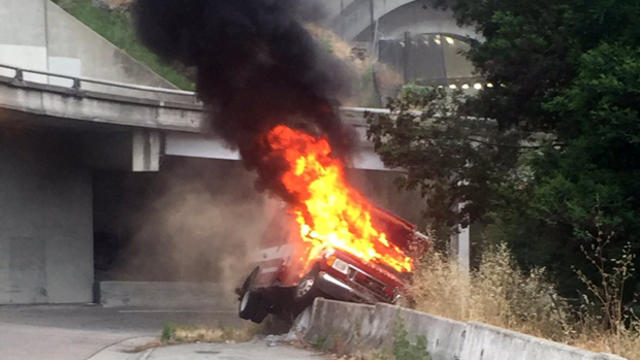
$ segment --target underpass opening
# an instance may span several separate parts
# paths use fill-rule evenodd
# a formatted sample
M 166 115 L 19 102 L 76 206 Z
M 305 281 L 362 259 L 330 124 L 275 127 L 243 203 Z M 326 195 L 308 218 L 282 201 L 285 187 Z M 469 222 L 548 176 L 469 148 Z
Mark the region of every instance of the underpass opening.
M 181 283 L 200 284 L 205 293 L 212 283 L 218 287 L 216 294 L 225 299 L 225 305 L 234 302 L 234 290 L 249 271 L 262 239 L 262 233 L 275 214 L 282 209 L 282 202 L 260 193 L 255 188 L 255 175 L 246 171 L 240 161 L 163 156 L 159 172 L 133 173 L 128 171 L 106 170 L 96 171 L 93 178 L 94 198 L 94 258 L 97 301 L 105 302 L 104 295 L 105 284 L 131 284 L 140 283 L 167 286 L 176 290 Z M 398 191 L 393 184 L 396 173 L 385 171 L 347 169 L 347 176 L 351 184 L 375 204 L 396 213 L 413 222 L 420 223 L 422 203 L 416 194 Z M 200 299 L 196 285 L 188 290 Z

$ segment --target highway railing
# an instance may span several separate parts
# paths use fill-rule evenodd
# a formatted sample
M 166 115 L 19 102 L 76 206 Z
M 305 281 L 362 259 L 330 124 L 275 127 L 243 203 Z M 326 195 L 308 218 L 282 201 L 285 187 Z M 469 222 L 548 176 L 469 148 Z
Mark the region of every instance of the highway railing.
M 160 97 L 160 95 L 171 96 L 172 101 L 183 99 L 188 103 L 192 103 L 196 102 L 196 97 L 194 92 L 175 89 L 148 86 L 84 77 L 67 75 L 39 70 L 26 69 L 19 67 L 10 65 L 0 64 L 0 75 L 11 77 L 10 73 L 13 72 L 13 79 L 17 82 L 31 82 L 54 86 L 60 86 L 79 91 L 84 90 L 95 90 L 100 87 L 100 92 L 111 94 L 122 95 L 124 90 L 130 93 L 138 92 L 145 93 L 154 97 Z M 59 84 L 54 85 L 50 83 L 52 79 L 58 79 L 63 81 L 55 81 Z M 62 82 L 66 82 L 69 86 L 59 85 Z M 43 79 L 37 79 L 42 76 L 47 77 Z

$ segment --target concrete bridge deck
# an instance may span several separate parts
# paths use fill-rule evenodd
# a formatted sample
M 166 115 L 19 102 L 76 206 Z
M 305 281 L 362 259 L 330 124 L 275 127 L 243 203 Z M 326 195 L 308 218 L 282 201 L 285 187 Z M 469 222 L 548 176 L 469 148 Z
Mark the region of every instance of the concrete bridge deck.
M 88 127 L 113 126 L 131 128 L 138 136 L 134 136 L 134 147 L 139 148 L 146 164 L 138 167 L 144 171 L 157 171 L 158 155 L 168 155 L 228 160 L 239 160 L 239 154 L 230 148 L 209 129 L 205 114 L 206 110 L 193 92 L 120 83 L 103 80 L 77 77 L 19 68 L 0 64 L 1 74 L 13 71 L 13 76 L 0 75 L 0 120 L 6 125 L 22 125 L 60 127 Z M 366 140 L 366 123 L 364 117 L 365 112 L 381 112 L 385 109 L 375 109 L 346 107 L 341 109 L 341 116 L 346 123 L 355 127 L 359 137 L 358 152 L 355 157 L 353 167 L 364 169 L 387 170 L 373 151 L 373 145 Z M 49 79 L 58 78 L 68 81 L 68 86 L 51 85 Z M 148 143 L 152 143 L 152 159 L 148 158 Z
M 47 122 L 51 124 L 58 120 L 107 124 L 198 133 L 206 131 L 202 105 L 197 101 L 194 93 L 161 88 L 156 88 L 98 80 L 67 76 L 0 65 L 0 69 L 10 69 L 16 74 L 12 77 L 0 76 L 0 108 L 4 109 L 0 115 L 6 121 L 22 121 L 29 118 Z M 68 87 L 48 84 L 46 77 L 68 79 L 73 84 Z M 25 75 L 33 74 L 45 76 L 44 82 L 24 80 Z M 120 95 L 124 89 L 139 92 L 141 96 Z M 95 88 L 102 87 L 101 91 Z

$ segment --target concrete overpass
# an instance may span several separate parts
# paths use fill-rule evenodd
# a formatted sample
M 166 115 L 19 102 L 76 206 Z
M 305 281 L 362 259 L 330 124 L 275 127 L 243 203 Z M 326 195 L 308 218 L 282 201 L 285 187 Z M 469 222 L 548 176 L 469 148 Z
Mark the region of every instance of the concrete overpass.
M 208 128 L 204 109 L 193 92 L 129 84 L 97 79 L 85 78 L 21 68 L 0 64 L 0 68 L 4 73 L 13 72 L 13 76 L 0 76 L 0 111 L 5 124 L 24 122 L 34 125 L 57 126 L 113 126 L 129 128 L 134 132 L 133 143 L 133 171 L 157 171 L 159 167 L 159 156 L 168 155 L 229 160 L 240 160 L 237 152 L 227 146 Z M 365 139 L 366 123 L 363 116 L 366 111 L 377 111 L 377 109 L 355 108 L 344 108 L 342 114 L 345 121 L 355 127 L 360 135 L 360 149 L 354 160 L 353 168 L 388 171 L 373 151 L 372 145 Z M 69 86 L 53 85 L 44 82 L 52 79 L 68 81 Z M 25 81 L 26 77 L 42 76 L 40 81 Z M 120 95 L 124 89 L 130 95 Z M 144 149 L 150 143 L 153 149 Z M 137 164 L 147 164 L 146 168 Z
M 434 9 L 428 0 L 322 0 L 328 18 L 324 22 L 347 41 L 371 41 L 383 38 L 400 38 L 404 32 L 408 31 L 415 34 L 424 33 L 435 33 L 450 34 L 462 37 L 468 36 L 474 38 L 478 37 L 472 29 L 459 27 L 449 12 Z
M 220 281 L 214 276 L 229 270 L 228 259 L 234 259 L 251 238 L 260 238 L 258 231 L 268 209 L 268 199 L 254 189 L 254 175 L 243 169 L 236 152 L 228 148 L 207 129 L 203 108 L 193 93 L 180 91 L 142 63 L 135 60 L 49 0 L 0 0 L 0 65 L 0 125 L 0 304 L 21 303 L 80 303 L 98 301 L 97 285 L 105 280 L 174 281 Z M 384 169 L 368 144 L 363 142 L 354 169 L 347 170 L 351 183 L 373 201 L 414 221 L 420 220 L 420 198 L 411 193 L 398 193 L 392 183 L 395 174 Z M 363 109 L 345 109 L 342 116 L 364 134 Z
M 218 281 L 208 275 L 235 268 L 224 262 L 248 244 L 244 239 L 264 221 L 267 200 L 254 189 L 254 175 L 242 168 L 236 152 L 229 148 L 208 129 L 203 108 L 193 93 L 178 90 L 161 77 L 114 46 L 49 0 L 8 0 L 0 2 L 0 65 L 0 102 L 0 303 L 77 303 L 97 301 L 94 285 L 105 280 Z M 364 112 L 378 109 L 344 108 L 340 115 L 361 134 L 362 141 L 352 169 L 347 170 L 349 181 L 372 201 L 416 223 L 421 221 L 422 198 L 414 193 L 397 191 L 393 183 L 394 173 L 385 168 L 365 138 Z M 395 16 L 420 2 L 371 1 L 379 33 L 389 34 L 401 30 Z M 339 5 L 334 12 L 354 19 L 344 31 L 355 38 L 368 32 L 364 12 L 367 1 L 331 1 L 328 6 Z M 119 254 L 143 254 L 127 264 L 122 262 Z
M 264 203 L 263 197 L 253 190 L 253 176 L 241 167 L 237 152 L 229 148 L 208 129 L 203 107 L 191 92 L 59 74 L 0 64 L 0 136 L 0 304 L 17 303 L 70 303 L 97 301 L 93 283 L 103 280 L 96 264 L 105 253 L 103 247 L 114 239 L 132 241 L 147 227 L 164 229 L 154 218 L 139 223 L 140 212 L 156 209 L 158 200 L 171 211 L 185 211 L 185 224 L 200 210 L 182 209 L 181 196 L 195 196 L 192 189 L 184 190 L 179 186 L 162 185 L 189 175 L 194 168 L 211 168 L 205 172 L 209 178 L 196 181 L 215 184 L 214 188 L 197 196 L 215 219 L 219 207 L 228 207 L 224 201 L 238 202 L 255 210 L 241 212 L 236 218 L 248 217 L 246 221 L 254 221 Z M 406 206 L 421 200 L 411 194 L 398 195 L 392 183 L 393 173 L 385 169 L 369 143 L 363 141 L 350 173 L 354 184 L 375 202 L 402 214 L 402 208 L 414 214 L 413 219 L 419 219 L 419 206 Z M 216 259 L 221 256 L 215 236 L 227 237 L 234 229 L 212 223 L 199 230 L 212 233 L 204 243 L 200 233 L 181 232 L 180 246 L 206 246 L 192 256 L 209 253 Z M 362 108 L 345 108 L 341 115 L 364 137 L 365 127 Z M 150 234 L 144 248 L 161 247 L 166 232 Z M 172 255 L 163 251 L 156 255 L 162 259 Z M 166 192 L 179 194 L 178 199 L 167 196 Z M 124 245 L 117 245 L 119 253 L 125 251 Z M 216 195 L 225 198 L 218 205 Z M 188 158 L 200 161 L 189 165 Z

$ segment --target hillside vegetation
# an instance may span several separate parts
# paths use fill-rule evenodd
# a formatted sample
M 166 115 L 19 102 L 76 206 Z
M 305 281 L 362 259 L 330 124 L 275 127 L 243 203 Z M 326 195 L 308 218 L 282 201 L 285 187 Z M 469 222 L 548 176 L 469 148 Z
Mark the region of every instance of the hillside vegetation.
M 126 53 L 147 66 L 180 89 L 191 90 L 195 88 L 194 82 L 190 80 L 185 69 L 173 64 L 167 64 L 138 41 L 131 15 L 126 4 L 131 1 L 119 0 L 111 0 L 107 2 L 112 6 L 95 6 L 91 0 L 52 0 L 58 5 Z

